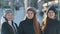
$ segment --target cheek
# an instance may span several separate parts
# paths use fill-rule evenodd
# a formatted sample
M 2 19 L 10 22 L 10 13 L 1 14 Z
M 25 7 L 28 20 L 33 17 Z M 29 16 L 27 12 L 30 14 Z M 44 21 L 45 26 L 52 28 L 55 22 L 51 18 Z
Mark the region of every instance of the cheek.
M 55 13 L 53 13 L 53 16 L 55 16 Z
M 29 17 L 33 17 L 33 14 L 28 14 Z
M 6 18 L 9 19 L 10 18 L 7 14 Z
M 13 19 L 13 16 L 10 16 L 10 19 Z
M 53 14 L 52 13 L 48 13 L 48 16 L 53 16 Z
M 12 19 L 14 17 L 12 16 L 8 16 L 8 19 Z
M 27 16 L 30 18 L 33 18 L 34 16 L 35 15 L 31 14 Z
M 50 16 L 49 12 L 48 15 L 49 16 Z
M 30 17 L 33 17 L 35 15 L 32 13 L 31 12 Z
M 51 17 L 55 17 L 55 13 L 49 13 L 48 16 Z
M 28 14 L 29 17 L 31 17 L 31 14 Z
M 32 19 L 34 17 L 33 13 L 32 15 Z

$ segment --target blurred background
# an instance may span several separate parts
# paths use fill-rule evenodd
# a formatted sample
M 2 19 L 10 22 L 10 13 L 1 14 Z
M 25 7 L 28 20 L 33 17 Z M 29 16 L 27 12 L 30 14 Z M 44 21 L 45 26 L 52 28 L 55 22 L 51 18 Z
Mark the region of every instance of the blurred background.
M 3 16 L 4 12 L 5 9 L 9 9 L 14 11 L 14 22 L 17 23 L 18 26 L 19 24 L 22 20 L 24 20 L 26 13 L 27 6 L 28 7 L 35 7 L 37 10 L 37 15 L 36 15 L 38 20 L 41 26 L 43 21 L 43 20 L 46 15 L 47 8 L 52 5 L 55 6 L 55 7 L 57 11 L 57 19 L 60 20 L 60 9 L 59 11 L 60 7 L 60 0 L 0 0 L 0 32 L 1 30 L 1 20 Z

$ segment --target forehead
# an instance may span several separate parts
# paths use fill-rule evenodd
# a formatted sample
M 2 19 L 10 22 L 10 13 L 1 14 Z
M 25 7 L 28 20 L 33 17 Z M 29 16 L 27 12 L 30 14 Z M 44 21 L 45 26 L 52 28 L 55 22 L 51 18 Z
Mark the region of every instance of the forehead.
M 6 15 L 13 15 L 13 13 L 9 13 Z
M 27 13 L 35 13 L 32 11 L 27 11 Z
M 49 12 L 53 13 L 51 12 L 55 13 L 54 12 L 53 10 L 49 10 L 48 14 Z

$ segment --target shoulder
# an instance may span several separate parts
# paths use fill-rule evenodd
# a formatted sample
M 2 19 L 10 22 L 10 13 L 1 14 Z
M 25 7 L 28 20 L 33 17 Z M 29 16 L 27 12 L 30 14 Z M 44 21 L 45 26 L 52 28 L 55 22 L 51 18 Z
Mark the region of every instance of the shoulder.
M 9 25 L 7 24 L 9 23 L 5 22 L 1 25 L 3 26 L 4 24 L 4 26 Z
M 57 21 L 57 25 L 60 25 L 60 21 L 58 19 Z
M 19 26 L 22 26 L 26 24 L 26 20 L 24 20 L 20 22 Z
M 56 25 L 60 24 L 60 21 L 56 19 L 55 21 L 54 21 Z
M 58 21 L 58 25 L 60 25 L 60 21 Z
M 3 23 L 1 28 L 3 29 L 7 29 L 9 25 L 7 22 L 5 22 Z
M 24 20 L 19 23 L 21 24 L 25 24 L 26 22 L 26 20 Z

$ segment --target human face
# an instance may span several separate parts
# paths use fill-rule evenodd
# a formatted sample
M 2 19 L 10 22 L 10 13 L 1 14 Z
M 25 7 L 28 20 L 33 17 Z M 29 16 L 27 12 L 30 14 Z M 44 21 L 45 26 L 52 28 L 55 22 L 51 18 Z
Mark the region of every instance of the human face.
M 48 17 L 52 19 L 55 19 L 55 12 L 52 10 L 51 9 L 48 13 Z
M 13 13 L 10 13 L 6 15 L 6 17 L 8 21 L 12 21 L 13 19 L 13 15 L 14 17 Z
M 32 11 L 28 11 L 27 13 L 27 17 L 28 19 L 32 19 L 34 16 L 34 12 Z

